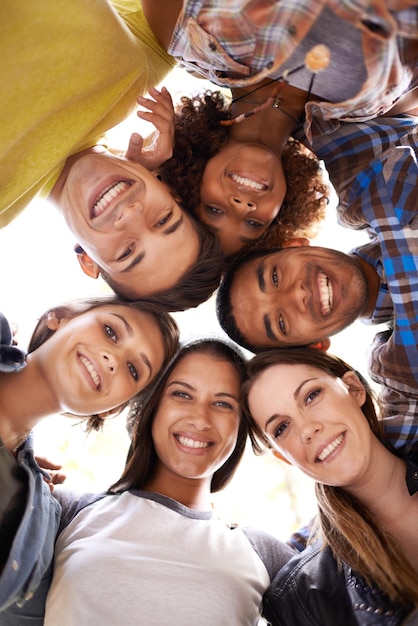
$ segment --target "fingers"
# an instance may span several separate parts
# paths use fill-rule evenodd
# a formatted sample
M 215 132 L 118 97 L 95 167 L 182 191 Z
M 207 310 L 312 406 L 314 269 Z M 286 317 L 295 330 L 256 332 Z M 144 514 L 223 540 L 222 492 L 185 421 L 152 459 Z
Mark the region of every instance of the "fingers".
M 65 482 L 66 478 L 66 474 L 60 472 L 54 471 L 50 473 L 51 477 L 50 485 L 51 483 L 54 485 L 61 484 Z
M 62 484 L 66 479 L 66 475 L 62 473 L 56 472 L 51 472 L 51 479 L 52 480 L 48 481 L 44 479 L 47 483 L 49 487 L 51 492 L 53 491 L 55 485 Z
M 63 467 L 61 466 L 63 465 L 54 463 L 48 459 L 44 457 L 39 456 L 35 456 L 36 461 L 41 468 L 45 470 L 59 470 Z
M 141 157 L 143 145 L 143 140 L 142 136 L 137 133 L 133 133 L 130 138 L 128 148 L 125 154 L 126 158 L 137 162 L 141 162 Z
M 149 93 L 152 98 L 153 99 L 140 96 L 137 100 L 141 106 L 150 110 L 146 111 L 139 110 L 137 113 L 138 117 L 152 123 L 158 128 L 158 122 L 174 123 L 174 109 L 171 96 L 167 89 L 163 87 L 160 93 L 156 88 L 150 88 Z

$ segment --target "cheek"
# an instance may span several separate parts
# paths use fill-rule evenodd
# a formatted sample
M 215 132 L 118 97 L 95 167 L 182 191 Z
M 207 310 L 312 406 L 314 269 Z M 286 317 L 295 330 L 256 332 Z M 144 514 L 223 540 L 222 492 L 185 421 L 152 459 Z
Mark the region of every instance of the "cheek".
M 260 203 L 257 210 L 256 215 L 258 214 L 260 218 L 262 218 L 270 223 L 276 218 L 280 211 L 282 205 L 283 199 L 282 194 L 277 195 L 273 200 L 268 202 Z
M 225 446 L 229 448 L 231 452 L 235 447 L 238 435 L 239 428 L 239 424 L 238 420 L 230 423 L 224 427 L 222 434 L 225 444 Z

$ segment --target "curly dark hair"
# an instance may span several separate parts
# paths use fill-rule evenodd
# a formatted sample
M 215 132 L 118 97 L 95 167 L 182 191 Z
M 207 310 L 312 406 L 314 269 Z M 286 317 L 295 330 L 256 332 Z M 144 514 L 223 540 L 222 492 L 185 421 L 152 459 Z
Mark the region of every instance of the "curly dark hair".
M 174 188 L 181 198 L 183 207 L 194 216 L 200 201 L 200 185 L 207 162 L 218 152 L 228 139 L 230 127 L 220 125 L 220 121 L 231 118 L 231 104 L 221 91 L 208 91 L 191 97 L 183 96 L 176 108 L 175 122 L 176 126 L 173 156 L 161 166 L 160 173 L 164 182 Z M 283 150 L 282 161 L 287 184 L 287 192 L 280 213 L 260 239 L 245 248 L 246 253 L 257 247 L 277 247 L 290 237 L 301 236 L 312 238 L 316 234 L 319 223 L 325 218 L 325 212 L 329 194 L 329 186 L 324 177 L 318 158 L 307 148 L 290 136 Z

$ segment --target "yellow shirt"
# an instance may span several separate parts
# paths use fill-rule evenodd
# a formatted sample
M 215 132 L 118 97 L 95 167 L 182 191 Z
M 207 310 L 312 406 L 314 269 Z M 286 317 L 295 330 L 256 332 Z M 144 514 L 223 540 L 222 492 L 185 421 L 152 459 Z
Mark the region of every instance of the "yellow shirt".
M 68 156 L 97 143 L 105 131 L 119 123 L 135 108 L 137 96 L 147 92 L 150 87 L 159 83 L 174 65 L 174 61 L 158 44 L 144 17 L 139 0 L 116 0 L 111 4 L 105 0 L 18 0 L 2 0 L 0 4 L 0 68 L 1 84 L 0 107 L 0 227 L 6 226 L 40 191 L 44 197 L 50 192 Z

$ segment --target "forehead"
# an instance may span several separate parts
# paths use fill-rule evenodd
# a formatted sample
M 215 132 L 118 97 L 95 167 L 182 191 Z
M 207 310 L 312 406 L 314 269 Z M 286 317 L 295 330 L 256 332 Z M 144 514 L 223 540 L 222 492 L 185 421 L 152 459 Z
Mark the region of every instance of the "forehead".
M 260 414 L 267 410 L 271 412 L 279 411 L 281 406 L 287 405 L 289 402 L 294 403 L 298 401 L 299 394 L 304 387 L 305 383 L 322 381 L 332 385 L 340 381 L 321 369 L 308 364 L 284 363 L 277 363 L 268 367 L 259 374 L 254 380 L 251 386 L 248 396 L 248 400 L 251 410 L 254 415 Z
M 287 251 L 283 250 L 275 253 L 253 259 L 239 268 L 236 272 L 230 288 L 230 299 L 233 316 L 238 327 L 245 337 L 251 337 L 256 326 L 259 326 L 259 320 L 263 318 L 264 310 L 266 303 L 265 291 L 268 273 L 267 268 L 273 264 L 276 268 L 278 264 L 277 260 L 283 258 L 282 253 Z M 259 338 L 262 342 L 264 338 L 264 330 L 263 335 Z M 264 328 L 261 324 L 260 328 Z
M 230 362 L 222 358 L 211 353 L 192 353 L 184 356 L 175 366 L 169 378 L 169 381 L 181 375 L 191 378 L 198 382 L 200 381 L 205 382 L 210 378 L 216 378 L 221 381 L 225 381 L 225 374 L 229 369 L 231 373 L 235 372 L 238 378 L 238 373 L 234 365 Z
M 284 262 L 289 255 L 294 250 L 298 250 L 295 248 L 288 248 L 286 249 L 281 249 L 274 252 L 250 260 L 238 268 L 233 279 L 232 284 L 231 292 L 234 291 L 236 292 L 249 286 L 253 287 L 257 287 L 264 291 L 263 278 L 265 282 L 263 274 L 266 267 L 272 264 L 276 265 Z
M 318 367 L 302 363 L 275 363 L 263 370 L 259 376 L 255 380 L 252 386 L 252 389 L 263 386 L 270 385 L 279 389 L 279 386 L 286 382 L 287 383 L 293 381 L 295 382 L 315 378 L 321 378 L 326 377 L 331 378 L 331 376 Z

